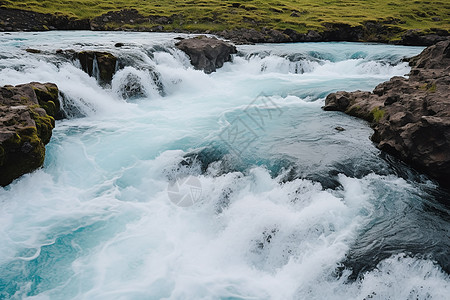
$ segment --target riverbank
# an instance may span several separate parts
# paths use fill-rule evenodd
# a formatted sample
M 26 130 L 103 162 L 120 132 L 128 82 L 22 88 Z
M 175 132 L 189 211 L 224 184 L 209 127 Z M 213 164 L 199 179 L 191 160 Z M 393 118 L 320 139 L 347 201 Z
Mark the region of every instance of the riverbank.
M 450 92 L 449 88 L 450 80 L 450 41 L 448 40 L 427 48 L 419 55 L 410 59 L 411 71 L 406 78 L 397 76 L 377 86 L 372 93 L 362 91 L 333 93 L 327 96 L 324 109 L 330 111 L 342 111 L 350 115 L 364 119 L 370 122 L 374 132 L 371 138 L 377 144 L 378 148 L 399 158 L 421 171 L 426 173 L 446 187 L 450 187 Z
M 301 7 L 291 1 L 277 1 L 269 3 L 229 1 L 194 3 L 187 1 L 173 1 L 166 3 L 154 4 L 138 2 L 131 0 L 99 5 L 93 3 L 84 7 L 73 7 L 70 1 L 63 1 L 56 4 L 48 1 L 42 1 L 38 4 L 25 1 L 12 2 L 3 0 L 0 4 L 0 31 L 86 30 L 203 33 L 212 33 L 240 44 L 253 43 L 317 42 L 338 41 L 391 43 L 395 44 L 428 46 L 444 39 L 450 32 L 449 5 L 438 2 L 424 4 L 411 1 L 408 5 L 401 1 L 380 2 L 368 4 L 367 1 L 342 1 L 338 4 L 317 4 L 312 1 L 305 1 Z

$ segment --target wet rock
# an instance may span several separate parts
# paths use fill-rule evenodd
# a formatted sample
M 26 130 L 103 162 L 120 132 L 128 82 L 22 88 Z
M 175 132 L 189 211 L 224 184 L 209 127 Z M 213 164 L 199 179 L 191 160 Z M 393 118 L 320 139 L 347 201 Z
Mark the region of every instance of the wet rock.
M 33 82 L 33 83 L 14 86 L 8 86 L 0 87 L 0 185 L 5 186 L 12 182 L 13 180 L 42 166 L 45 156 L 45 146 L 50 140 L 55 123 L 54 114 L 58 102 L 58 90 L 55 84 L 48 83 L 44 84 Z
M 38 54 L 42 53 L 42 51 L 37 49 L 29 48 L 28 48 L 24 50 L 26 51 L 26 52 L 34 54 Z
M 82 69 L 91 76 L 96 76 L 98 81 L 103 84 L 107 84 L 111 83 L 112 78 L 115 73 L 116 69 L 117 58 L 112 54 L 107 52 L 91 51 L 83 51 L 78 53 L 78 58 L 80 62 Z
M 376 87 L 372 93 L 359 91 L 350 93 L 346 92 L 339 92 L 328 95 L 325 102 L 324 110 L 340 111 L 369 121 L 375 132 L 371 138 L 376 143 L 378 148 L 396 156 L 439 181 L 443 186 L 450 187 L 450 45 L 450 39 L 427 48 L 419 55 L 410 59 L 411 71 L 408 78 L 400 77 L 394 77 Z
M 208 74 L 214 72 L 218 68 L 222 67 L 225 62 L 231 61 L 231 54 L 237 53 L 236 47 L 224 41 L 203 36 L 182 40 L 176 44 L 178 48 L 186 53 L 189 57 L 193 66 L 197 69 L 202 70 Z

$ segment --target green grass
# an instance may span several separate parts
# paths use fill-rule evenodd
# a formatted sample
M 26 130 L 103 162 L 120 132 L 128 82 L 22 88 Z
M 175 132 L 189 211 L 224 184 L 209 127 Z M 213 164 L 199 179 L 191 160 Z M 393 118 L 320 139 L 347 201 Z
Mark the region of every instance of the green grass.
M 111 0 L 107 1 L 91 0 L 0 0 L 0 4 L 6 7 L 22 9 L 45 13 L 59 13 L 82 19 L 95 17 L 112 10 L 118 10 L 130 8 L 136 9 L 144 15 L 153 15 L 170 16 L 174 14 L 181 15 L 174 24 L 164 25 L 166 30 L 182 29 L 189 30 L 207 30 L 216 31 L 241 27 L 248 28 L 261 28 L 265 26 L 274 29 L 293 29 L 299 32 L 305 32 L 311 29 L 322 29 L 322 22 L 345 23 L 355 26 L 366 21 L 377 21 L 398 20 L 389 26 L 397 27 L 403 30 L 410 29 L 418 29 L 426 31 L 432 28 L 450 30 L 450 4 L 449 0 L 433 1 L 387 0 L 346 0 L 342 1 L 334 0 L 323 1 L 319 0 L 271 0 L 267 1 L 255 0 L 207 0 L 201 1 L 187 0 Z

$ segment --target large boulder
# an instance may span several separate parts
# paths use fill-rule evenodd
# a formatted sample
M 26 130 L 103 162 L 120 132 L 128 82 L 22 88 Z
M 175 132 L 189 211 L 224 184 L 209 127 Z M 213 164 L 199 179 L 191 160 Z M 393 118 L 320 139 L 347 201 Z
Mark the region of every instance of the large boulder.
M 378 85 L 372 92 L 339 92 L 328 95 L 325 102 L 324 110 L 342 111 L 350 115 L 365 119 L 371 123 L 374 133 L 371 138 L 379 148 L 400 158 L 439 181 L 443 186 L 450 187 L 450 44 L 450 39 L 427 48 L 419 55 L 410 59 L 411 71 L 408 78 L 394 77 L 389 81 Z
M 107 84 L 111 83 L 112 78 L 116 71 L 116 67 L 117 59 L 114 55 L 108 52 L 92 51 L 83 51 L 78 53 L 78 58 L 80 62 L 82 69 L 91 76 L 95 76 L 101 84 Z
M 58 94 L 58 89 L 55 84 L 48 83 L 44 84 L 33 82 L 33 83 L 14 86 L 8 85 L 0 88 L 0 185 L 5 186 L 12 182 L 13 180 L 42 166 L 45 158 L 45 146 L 50 140 L 55 123 L 54 117 L 58 114 L 59 107 Z
M 185 52 L 189 57 L 192 64 L 195 68 L 203 71 L 208 74 L 216 71 L 216 69 L 222 67 L 225 62 L 231 61 L 231 54 L 237 53 L 236 47 L 224 41 L 204 36 L 198 36 L 198 37 L 182 40 L 176 44 L 177 48 Z

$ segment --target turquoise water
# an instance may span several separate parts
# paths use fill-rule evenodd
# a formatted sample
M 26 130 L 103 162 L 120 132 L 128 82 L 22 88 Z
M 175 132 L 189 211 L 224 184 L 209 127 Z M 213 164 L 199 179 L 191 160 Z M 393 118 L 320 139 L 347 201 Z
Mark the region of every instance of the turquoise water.
M 239 53 L 218 72 L 208 75 L 192 68 L 187 57 L 174 47 L 176 34 L 68 32 L 0 34 L 0 84 L 18 84 L 32 81 L 55 82 L 61 90 L 64 110 L 70 118 L 58 122 L 47 150 L 45 167 L 22 177 L 0 191 L 0 298 L 9 299 L 386 299 L 445 299 L 450 292 L 449 267 L 449 208 L 443 204 L 449 195 L 427 178 L 377 150 L 369 138 L 372 132 L 367 123 L 338 113 L 321 111 L 325 95 L 336 90 L 368 90 L 395 75 L 404 76 L 410 69 L 401 59 L 418 54 L 424 48 L 348 43 L 273 44 L 238 46 Z M 98 49 L 111 52 L 119 57 L 118 70 L 110 86 L 100 86 L 95 79 L 81 71 L 77 62 L 55 54 L 56 49 Z M 26 53 L 25 48 L 40 48 L 41 54 Z M 124 47 L 114 48 L 116 42 L 125 43 Z M 336 131 L 338 125 L 346 131 Z

